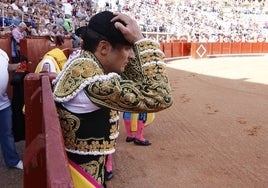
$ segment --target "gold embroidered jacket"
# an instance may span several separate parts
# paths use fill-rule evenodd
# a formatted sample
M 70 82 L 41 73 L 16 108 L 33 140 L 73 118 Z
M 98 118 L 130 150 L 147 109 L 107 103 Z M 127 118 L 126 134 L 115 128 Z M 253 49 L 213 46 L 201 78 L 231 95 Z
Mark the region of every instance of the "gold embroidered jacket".
M 129 63 L 125 71 L 122 75 L 115 73 L 104 74 L 101 65 L 93 54 L 89 52 L 84 52 L 80 57 L 75 59 L 66 65 L 58 76 L 53 82 L 55 85 L 53 94 L 55 102 L 66 102 L 74 98 L 83 89 L 91 101 L 97 105 L 120 111 L 137 112 L 155 112 L 160 111 L 169 107 L 172 105 L 171 91 L 169 82 L 166 71 L 166 66 L 163 60 L 164 56 L 163 52 L 159 49 L 159 44 L 154 41 L 146 39 L 144 39 L 135 43 L 134 48 L 136 59 Z

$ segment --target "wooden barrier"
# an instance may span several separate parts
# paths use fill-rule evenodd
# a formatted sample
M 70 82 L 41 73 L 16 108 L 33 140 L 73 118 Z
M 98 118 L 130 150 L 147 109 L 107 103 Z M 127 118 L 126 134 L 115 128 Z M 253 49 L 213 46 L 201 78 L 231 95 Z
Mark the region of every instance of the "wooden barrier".
M 8 55 L 11 60 L 11 35 L 0 35 L 0 48 L 5 51 Z
M 241 53 L 248 54 L 252 52 L 253 50 L 252 51 L 252 47 L 251 43 L 244 42 L 242 43 L 241 44 Z
M 241 54 L 242 53 L 241 44 L 243 43 L 239 42 L 233 42 L 235 43 L 231 43 L 230 47 L 232 48 L 230 50 L 231 54 Z
M 174 57 L 178 57 L 182 56 L 182 45 L 181 44 L 183 43 L 175 41 L 171 43 L 171 56 Z
M 215 42 L 207 42 L 203 43 L 195 42 L 192 43 L 179 40 L 175 40 L 173 41 L 160 43 L 161 50 L 164 52 L 166 58 L 171 58 L 191 56 L 194 58 L 205 58 L 211 56 L 215 56 L 239 54 L 264 53 L 268 53 L 268 44 L 265 40 L 261 42 L 260 41 L 256 42 L 231 42 L 227 41 Z M 21 40 L 21 55 L 26 56 L 31 63 L 29 66 L 29 71 L 33 72 L 43 56 L 47 52 L 56 47 L 62 49 L 72 49 L 72 38 L 65 38 L 64 42 L 61 46 L 57 46 L 55 42 L 50 41 L 47 37 L 38 37 L 32 36 Z M 11 60 L 11 35 L 5 35 L 0 37 L 0 48 L 6 51 Z M 204 49 L 199 47 L 201 44 L 206 47 Z M 198 50 L 196 49 L 201 48 Z
M 55 188 L 62 187 L 70 188 L 74 187 L 68 164 L 68 160 L 65 151 L 64 143 L 54 101 L 52 96 L 51 85 L 51 79 L 57 76 L 53 73 L 42 73 L 38 74 L 30 73 L 25 78 L 25 111 L 26 131 L 25 129 L 26 137 L 25 144 L 26 148 L 24 154 L 24 187 L 27 188 L 31 187 L 48 188 Z
M 191 48 L 191 56 L 194 58 L 206 58 L 207 56 L 207 43 L 192 43 Z
M 57 46 L 56 43 L 53 42 L 47 39 L 49 38 L 45 37 L 32 37 L 30 38 L 26 38 L 21 40 L 20 44 L 21 48 L 21 55 L 23 55 L 27 57 L 30 62 L 32 62 L 33 63 L 29 64 L 29 70 L 30 72 L 34 72 L 37 65 L 45 54 L 46 53 L 56 47 L 62 49 L 68 48 L 72 48 L 72 39 L 70 38 L 65 38 L 64 40 L 64 44 L 60 45 L 62 46 Z
M 0 49 L 1 49 L 6 52 L 9 57 L 10 61 L 8 62 L 11 63 L 11 35 L 9 34 L 5 34 L 7 35 L 0 35 Z M 10 99 L 12 98 L 12 87 L 9 83 L 8 87 L 7 92 Z M 9 74 L 9 78 L 11 79 L 12 78 L 12 74 Z
M 215 44 L 213 43 L 208 43 L 208 54 L 213 55 L 217 54 L 221 54 L 222 49 L 221 44 L 221 42 L 215 42 Z
M 231 51 L 231 42 L 222 42 L 221 45 L 221 54 L 232 54 Z
M 46 53 L 54 48 L 58 48 L 62 49 L 67 48 L 72 48 L 72 39 L 70 38 L 66 38 L 65 37 L 64 42 L 61 46 L 57 46 L 55 42 L 50 41 L 47 37 L 30 37 L 22 39 L 21 38 L 20 45 L 20 51 L 21 55 L 26 56 L 30 62 L 32 62 L 33 63 L 29 64 L 29 70 L 30 72 L 34 72 L 37 65 Z
M 268 43 L 266 42 L 233 42 L 235 43 L 229 42 L 211 42 L 207 43 L 191 43 L 191 56 L 194 58 L 204 58 L 214 56 L 221 56 L 225 55 L 226 56 L 230 55 L 257 54 L 261 54 L 268 53 Z M 205 49 L 206 53 L 207 54 L 201 55 L 202 51 L 200 47 L 201 45 L 204 47 L 203 52 Z
M 171 58 L 172 56 L 172 47 L 171 43 L 163 43 L 163 51 L 165 55 L 165 58 Z
M 58 45 L 54 42 L 50 41 L 47 37 L 46 37 L 33 36 L 22 39 L 20 42 L 20 49 L 21 55 L 26 56 L 31 63 L 28 65 L 29 69 L 30 72 L 34 72 L 37 65 L 45 54 L 47 52 L 51 50 L 56 47 L 61 49 L 72 48 L 72 38 L 68 37 L 64 38 L 64 43 L 60 46 Z M 11 61 L 12 57 L 11 52 L 11 34 L 6 34 L 8 35 L 0 35 L 0 48 L 5 51 L 8 55 Z
M 264 41 L 260 42 L 204 42 L 205 43 L 193 42 L 193 43 L 177 40 L 173 40 L 175 41 L 169 42 L 160 43 L 161 50 L 164 52 L 166 58 L 171 58 L 191 56 L 194 58 L 205 58 L 211 56 L 215 56 L 239 54 L 264 53 L 268 53 L 268 43 Z M 56 47 L 62 49 L 72 49 L 72 38 L 65 38 L 64 42 L 61 46 L 57 46 L 55 42 L 50 41 L 47 37 L 36 37 L 32 36 L 21 40 L 21 55 L 26 56 L 31 63 L 29 66 L 29 71 L 33 72 L 43 56 L 47 52 Z M 0 48 L 6 51 L 11 59 L 11 35 L 5 35 L 0 37 Z M 200 47 L 201 44 L 206 48 Z
M 268 42 L 263 42 L 262 45 L 262 50 L 264 53 L 268 53 Z
M 192 46 L 191 48 L 191 43 L 187 42 L 183 42 L 182 45 L 182 56 L 191 56 L 191 50 Z

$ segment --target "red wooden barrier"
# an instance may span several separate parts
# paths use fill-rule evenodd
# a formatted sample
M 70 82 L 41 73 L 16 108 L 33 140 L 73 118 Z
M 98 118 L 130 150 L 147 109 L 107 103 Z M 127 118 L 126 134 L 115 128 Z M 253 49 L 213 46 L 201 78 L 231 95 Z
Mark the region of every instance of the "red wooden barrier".
M 174 57 L 178 57 L 182 56 L 182 47 L 181 42 L 179 42 L 175 41 L 171 43 L 171 56 Z
M 233 42 L 235 43 L 231 43 L 231 51 L 230 49 L 231 54 L 241 54 L 242 53 L 241 46 L 241 42 Z
M 8 55 L 11 61 L 11 35 L 0 35 L 0 48 L 5 51 Z
M 7 54 L 8 55 L 10 60 L 9 63 L 11 63 L 11 57 L 12 59 L 11 54 L 11 35 L 9 34 L 5 34 L 7 35 L 0 35 L 0 49 L 4 50 Z M 12 88 L 9 84 L 8 86 L 8 94 L 11 99 L 12 97 Z M 10 73 L 10 77 L 11 79 L 11 75 Z
M 266 42 L 261 43 L 262 45 L 262 52 L 264 53 L 268 53 L 268 43 Z
M 68 48 L 72 48 L 72 39 L 70 38 L 65 38 L 64 40 L 64 44 L 60 46 L 56 46 L 56 44 L 48 39 L 47 37 L 29 37 L 31 38 L 26 38 L 21 40 L 20 45 L 21 55 L 23 55 L 27 57 L 30 62 L 32 62 L 33 63 L 29 64 L 29 70 L 30 72 L 34 72 L 37 65 L 45 54 L 47 52 L 51 50 L 56 47 L 62 49 Z
M 28 188 L 32 187 L 47 188 L 55 188 L 62 187 L 70 188 L 74 187 L 68 165 L 68 162 L 63 141 L 58 118 L 52 94 L 50 82 L 56 75 L 53 73 L 40 73 L 42 74 L 29 73 L 25 78 L 25 106 L 26 136 L 26 141 L 25 139 L 26 147 L 24 157 L 24 187 Z
M 160 43 L 161 50 L 165 53 L 165 57 L 168 58 L 188 56 L 192 56 L 194 58 L 204 58 L 208 56 L 227 55 L 237 54 L 264 53 L 268 53 L 268 42 L 220 42 L 206 43 L 202 43 L 204 47 L 205 45 L 206 53 L 201 52 L 202 48 L 197 54 L 197 49 L 199 48 L 201 43 L 193 43 L 183 42 L 177 40 L 167 43 Z M 21 55 L 25 55 L 31 63 L 29 66 L 29 71 L 33 72 L 43 56 L 47 52 L 56 47 L 62 49 L 72 49 L 72 38 L 65 38 L 64 43 L 60 46 L 56 46 L 56 43 L 51 41 L 46 37 L 36 37 L 32 36 L 21 40 Z M 11 35 L 5 35 L 0 37 L 0 47 L 7 52 L 11 59 Z
M 224 42 L 219 44 L 221 44 L 221 54 L 231 54 L 231 42 Z
M 209 43 L 210 48 L 209 48 L 208 52 L 209 50 L 208 54 L 213 55 L 217 54 L 221 54 L 222 53 L 222 49 L 221 44 L 220 42 L 217 42 L 213 43 Z
M 165 55 L 166 58 L 171 58 L 172 56 L 172 47 L 171 43 L 163 43 L 163 51 Z
M 168 43 L 160 43 L 161 50 L 165 53 L 165 57 L 168 58 L 178 57 L 189 56 L 191 55 L 191 43 L 183 42 L 176 40 L 175 41 Z
M 250 44 L 251 48 L 250 54 L 251 53 L 262 53 L 262 44 L 260 43 L 247 42 Z
M 252 53 L 252 43 L 244 42 L 242 42 L 241 45 L 241 53 L 247 54 Z
M 11 54 L 11 35 L 9 34 L 5 34 L 7 35 L 0 35 L 0 49 L 1 49 L 6 52 L 9 57 L 10 61 L 8 62 L 11 63 L 11 57 L 12 59 Z M 12 97 L 12 87 L 9 83 L 8 87 L 7 92 L 9 96 L 10 100 Z M 11 79 L 12 75 L 12 74 L 9 74 Z
M 183 42 L 182 45 L 182 56 L 190 56 L 191 54 L 191 43 L 185 42 Z
M 191 56 L 194 58 L 206 58 L 207 56 L 208 43 L 192 43 L 191 48 Z
M 233 42 L 235 43 L 227 42 L 214 42 L 210 43 L 192 43 L 192 48 L 191 53 L 193 58 L 203 58 L 207 56 L 213 56 L 232 55 L 237 55 L 242 54 L 240 55 L 247 54 L 261 54 L 268 53 L 268 43 L 266 42 Z M 203 56 L 198 55 L 197 53 L 197 49 L 199 48 L 201 44 L 205 47 L 206 51 L 207 54 Z

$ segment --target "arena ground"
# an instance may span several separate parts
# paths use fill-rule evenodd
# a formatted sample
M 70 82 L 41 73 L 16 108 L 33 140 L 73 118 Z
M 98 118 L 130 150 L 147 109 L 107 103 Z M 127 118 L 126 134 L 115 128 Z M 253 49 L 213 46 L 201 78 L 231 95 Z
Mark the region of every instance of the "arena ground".
M 172 108 L 156 113 L 156 120 L 145 129 L 145 137 L 151 141 L 153 145 L 146 147 L 136 146 L 132 143 L 125 143 L 126 134 L 122 124 L 121 133 L 118 140 L 117 150 L 114 156 L 114 178 L 107 183 L 109 188 L 165 188 L 170 187 L 181 188 L 233 188 L 257 188 L 268 187 L 268 146 L 268 118 L 267 114 L 268 108 L 268 56 L 231 57 L 202 59 L 184 59 L 168 62 L 168 73 L 170 77 L 174 102 Z M 0 157 L 0 188 L 23 188 L 23 171 L 5 168 L 2 157 Z M 19 154 L 23 155 L 24 142 L 17 143 Z

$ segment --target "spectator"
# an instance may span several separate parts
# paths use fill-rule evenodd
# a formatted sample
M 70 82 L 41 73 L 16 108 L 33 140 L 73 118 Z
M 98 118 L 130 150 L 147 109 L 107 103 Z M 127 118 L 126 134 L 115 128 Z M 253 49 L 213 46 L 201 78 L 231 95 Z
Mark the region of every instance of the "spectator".
M 1 79 L 0 86 L 0 117 L 1 121 L 0 136 L 0 142 L 3 156 L 5 164 L 9 167 L 12 167 L 23 170 L 23 163 L 18 154 L 16 150 L 14 139 L 12 132 L 12 115 L 11 104 L 7 94 L 7 87 L 9 79 L 8 71 L 9 72 L 13 71 L 20 65 L 18 64 L 9 64 L 9 59 L 7 55 L 4 51 L 0 49 L 0 81 Z
M 14 11 L 15 9 L 15 11 L 19 10 L 19 0 L 15 0 L 12 4 L 11 2 L 11 5 Z
M 56 18 L 55 22 L 58 26 L 59 25 L 63 26 L 64 20 L 64 15 L 61 13 L 59 13 Z
M 12 59 L 12 63 L 18 63 L 20 60 L 20 40 L 24 38 L 25 37 L 24 35 L 24 31 L 25 31 L 27 27 L 25 23 L 23 22 L 22 21 L 19 25 L 12 30 L 12 39 L 11 43 Z
M 14 24 L 15 24 L 14 17 L 14 11 L 12 9 L 8 9 L 6 20 L 6 26 L 10 26 Z

